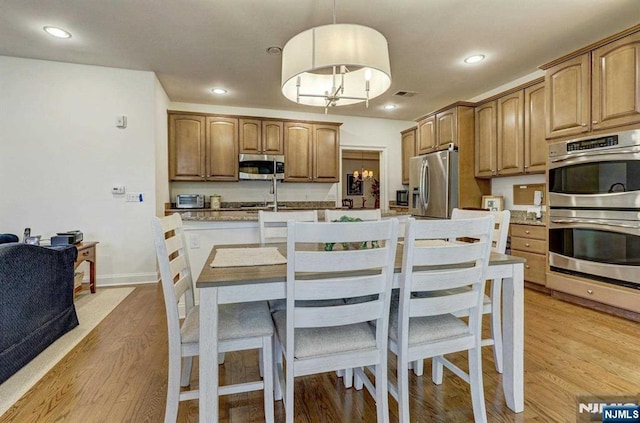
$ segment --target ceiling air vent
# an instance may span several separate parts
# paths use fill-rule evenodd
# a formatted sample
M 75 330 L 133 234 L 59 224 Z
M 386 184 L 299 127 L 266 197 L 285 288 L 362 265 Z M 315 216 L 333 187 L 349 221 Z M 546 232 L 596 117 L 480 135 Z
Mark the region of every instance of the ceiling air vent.
M 412 97 L 419 93 L 416 92 L 406 91 L 399 91 L 395 93 L 394 92 L 394 96 L 407 97 Z

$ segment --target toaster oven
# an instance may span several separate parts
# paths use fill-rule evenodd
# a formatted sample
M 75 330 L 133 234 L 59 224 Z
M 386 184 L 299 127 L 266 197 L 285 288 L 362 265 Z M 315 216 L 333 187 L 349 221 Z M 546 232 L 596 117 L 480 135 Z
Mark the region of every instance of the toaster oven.
M 195 194 L 180 194 L 176 196 L 176 208 L 204 208 L 204 196 Z

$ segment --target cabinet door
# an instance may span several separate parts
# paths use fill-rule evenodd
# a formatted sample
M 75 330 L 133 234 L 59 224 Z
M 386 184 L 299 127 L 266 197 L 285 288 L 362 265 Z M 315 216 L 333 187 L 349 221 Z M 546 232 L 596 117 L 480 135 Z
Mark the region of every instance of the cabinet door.
M 234 118 L 216 117 L 206 117 L 207 163 L 207 180 L 214 181 L 238 181 L 238 119 Z
M 589 131 L 590 113 L 590 52 L 547 69 L 545 75 L 547 120 L 546 125 L 546 138 L 554 138 L 564 136 L 581 134 Z
M 437 146 L 444 146 L 451 143 L 457 144 L 457 109 L 455 108 L 436 114 L 436 126 Z
M 169 153 L 169 177 L 171 181 L 200 181 L 205 179 L 205 116 L 169 114 L 169 135 L 168 139 Z
M 410 158 L 416 156 L 416 145 L 415 141 L 416 135 L 416 129 L 412 127 L 412 129 L 402 132 L 401 144 L 402 150 L 402 184 L 409 184 L 409 164 Z
M 640 122 L 640 33 L 636 33 L 599 48 L 593 51 L 592 98 L 592 129 L 603 129 Z
M 284 142 L 285 164 L 285 181 L 292 182 L 311 182 L 312 178 L 312 141 L 313 137 L 312 124 L 289 122 L 284 123 Z
M 497 175 L 507 175 L 522 174 L 524 169 L 524 138 L 523 111 L 524 95 L 522 90 L 513 93 L 497 99 Z
M 258 119 L 239 119 L 239 152 L 243 154 L 262 154 L 262 121 Z
M 314 182 L 339 182 L 339 127 L 332 125 L 313 124 L 313 137 L 314 149 L 313 153 L 314 159 L 314 169 L 313 178 Z
M 525 106 L 524 137 L 524 169 L 525 173 L 544 173 L 546 166 L 546 158 L 548 154 L 548 148 L 545 136 L 545 106 L 544 102 L 545 96 L 544 83 L 540 83 L 524 89 Z
M 496 166 L 496 102 L 490 102 L 479 106 L 475 110 L 475 177 L 491 177 L 495 174 Z
M 284 124 L 282 121 L 273 121 L 267 120 L 262 122 L 262 148 L 263 154 L 281 155 L 284 154 L 283 140 Z
M 417 141 L 418 145 L 418 154 L 423 154 L 434 151 L 436 147 L 437 143 L 436 134 L 436 117 L 437 116 L 433 115 L 418 122 L 418 134 L 417 132 L 418 139 Z

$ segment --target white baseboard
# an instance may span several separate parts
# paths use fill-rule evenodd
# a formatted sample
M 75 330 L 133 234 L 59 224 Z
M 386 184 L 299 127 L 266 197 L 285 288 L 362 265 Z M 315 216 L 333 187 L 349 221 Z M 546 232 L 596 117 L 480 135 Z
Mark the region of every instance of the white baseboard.
M 107 275 L 101 275 L 97 277 L 96 282 L 97 287 L 106 286 L 114 286 L 148 284 L 154 284 L 159 282 L 159 275 L 154 272 L 148 272 L 144 273 L 119 274 Z M 88 283 L 89 281 L 88 275 L 86 273 L 82 283 Z

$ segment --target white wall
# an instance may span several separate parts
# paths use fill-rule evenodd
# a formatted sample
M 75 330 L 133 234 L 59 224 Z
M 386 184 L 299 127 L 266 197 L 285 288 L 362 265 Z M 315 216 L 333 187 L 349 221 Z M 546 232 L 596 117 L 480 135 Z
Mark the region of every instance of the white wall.
M 48 238 L 57 232 L 78 229 L 83 231 L 85 240 L 99 241 L 97 271 L 99 285 L 152 281 L 156 279 L 156 266 L 149 218 L 156 212 L 156 139 L 166 139 L 166 120 L 159 122 L 157 108 L 162 108 L 162 91 L 153 73 L 0 56 L 0 197 L 0 232 L 22 234 L 25 227 L 32 227 L 32 233 Z M 128 191 L 143 192 L 143 203 L 126 203 L 123 196 L 112 196 L 111 187 L 115 185 L 124 185 Z M 117 115 L 126 115 L 129 121 L 126 129 L 116 128 Z
M 401 142 L 400 131 L 415 125 L 414 121 L 403 121 L 387 119 L 377 119 L 343 116 L 330 113 L 340 109 L 331 109 L 328 115 L 321 113 L 316 114 L 264 109 L 242 108 L 184 103 L 171 103 L 170 108 L 174 110 L 247 116 L 255 116 L 343 123 L 340 132 L 341 148 L 356 147 L 376 148 L 385 151 L 387 169 L 385 169 L 387 181 L 381 181 L 383 194 L 388 199 L 395 199 L 395 190 L 403 189 L 401 182 Z M 271 201 L 272 197 L 269 193 L 269 184 L 261 181 L 242 181 L 237 183 L 215 182 L 180 182 L 171 184 L 171 198 L 174 202 L 176 194 L 192 193 L 208 195 L 222 194 L 222 201 Z M 342 197 L 340 184 L 308 183 L 281 183 L 278 188 L 278 201 L 339 201 Z M 381 205 L 385 206 L 387 202 L 381 201 Z

